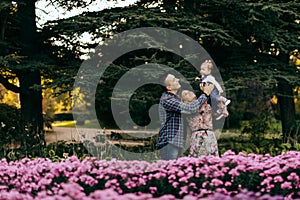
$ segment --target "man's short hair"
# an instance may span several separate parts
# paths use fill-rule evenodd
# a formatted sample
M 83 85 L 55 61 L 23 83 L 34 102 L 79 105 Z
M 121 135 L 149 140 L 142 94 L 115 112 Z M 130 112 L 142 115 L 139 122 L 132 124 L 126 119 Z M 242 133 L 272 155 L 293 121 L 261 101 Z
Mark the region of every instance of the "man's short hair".
M 172 76 L 172 74 L 167 74 L 166 78 L 165 76 L 164 85 L 167 86 L 168 86 L 167 79 L 169 76 Z M 173 74 L 173 76 L 174 76 L 174 75 Z

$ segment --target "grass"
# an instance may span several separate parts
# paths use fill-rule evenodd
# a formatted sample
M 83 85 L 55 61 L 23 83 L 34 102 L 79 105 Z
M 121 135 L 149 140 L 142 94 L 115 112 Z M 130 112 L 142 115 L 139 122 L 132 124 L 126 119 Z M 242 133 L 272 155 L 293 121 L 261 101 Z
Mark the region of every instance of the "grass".
M 55 127 L 67 127 L 74 128 L 75 126 L 75 121 L 59 121 L 52 123 L 52 126 Z
M 84 125 L 76 125 L 76 123 L 73 119 L 73 121 L 57 121 L 53 123 L 52 124 L 53 127 L 64 127 L 75 128 L 76 126 L 80 127 L 89 128 L 99 128 L 99 125 L 97 120 L 86 120 Z
M 82 128 L 93 128 L 100 129 L 98 128 L 109 129 L 119 129 L 115 127 L 114 128 L 106 127 L 100 127 L 99 122 L 96 120 L 85 120 L 85 124 L 83 125 L 76 125 L 76 122 L 74 121 L 57 121 L 53 123 L 52 124 L 53 127 L 68 127 L 73 128 L 77 127 Z M 153 131 L 149 129 L 139 129 L 143 131 L 146 130 L 148 130 Z M 133 127 L 133 128 L 129 130 L 139 130 Z
M 221 133 L 219 130 L 216 130 L 215 132 L 217 140 L 218 139 L 222 139 L 229 140 L 233 138 L 238 138 L 242 137 L 247 138 L 248 136 L 248 134 L 243 133 L 242 134 L 240 129 L 223 129 Z M 265 137 L 269 139 L 274 138 L 279 138 L 280 136 L 281 123 L 279 121 L 273 122 L 275 123 L 270 124 L 273 133 L 265 134 Z M 59 121 L 52 123 L 53 128 L 54 127 L 64 127 L 75 128 L 76 126 L 76 122 L 74 121 Z M 99 124 L 97 120 L 86 120 L 84 125 L 77 125 L 77 127 L 88 128 L 99 128 Z M 131 130 L 135 130 L 134 128 Z M 279 134 L 274 134 L 277 133 Z

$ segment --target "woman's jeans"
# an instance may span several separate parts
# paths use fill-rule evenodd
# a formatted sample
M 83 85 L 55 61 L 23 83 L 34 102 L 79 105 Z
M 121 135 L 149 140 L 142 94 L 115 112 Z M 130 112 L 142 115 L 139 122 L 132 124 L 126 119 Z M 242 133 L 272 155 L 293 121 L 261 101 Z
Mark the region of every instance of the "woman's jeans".
M 181 148 L 169 143 L 169 144 L 165 146 L 161 149 L 160 150 L 161 159 L 164 160 L 172 160 L 176 159 L 181 155 L 182 151 L 182 149 Z

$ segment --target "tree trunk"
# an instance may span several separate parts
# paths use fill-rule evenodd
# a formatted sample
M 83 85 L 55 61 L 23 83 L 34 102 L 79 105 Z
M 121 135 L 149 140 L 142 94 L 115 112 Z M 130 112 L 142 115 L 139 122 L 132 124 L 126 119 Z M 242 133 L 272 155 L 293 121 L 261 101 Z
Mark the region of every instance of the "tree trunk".
M 283 141 L 286 142 L 290 139 L 288 138 L 294 138 L 295 134 L 293 130 L 296 121 L 295 114 L 295 107 L 293 90 L 292 85 L 289 84 L 286 80 L 282 79 L 278 79 L 278 93 L 279 91 L 278 97 L 280 109 L 281 122 L 282 124 Z
M 16 72 L 20 83 L 20 93 L 21 111 L 23 127 L 29 129 L 31 133 L 31 137 L 38 137 L 38 141 L 43 143 L 45 146 L 45 142 L 43 128 L 42 101 L 42 92 L 40 88 L 35 86 L 41 86 L 41 77 L 40 72 L 37 66 L 26 66 L 26 61 L 24 61 L 22 68 Z M 36 25 L 35 4 L 35 0 L 23 0 L 19 7 L 18 13 L 20 17 L 21 29 L 20 34 L 20 38 L 23 46 L 22 47 L 21 55 L 26 56 L 28 60 L 32 61 L 38 52 L 38 47 L 36 29 Z
M 31 132 L 32 131 L 38 135 L 40 135 L 43 131 L 43 126 L 42 103 L 42 93 L 40 89 L 35 87 L 41 84 L 41 78 L 40 74 L 38 70 L 31 72 L 33 71 L 27 71 L 27 72 L 24 70 L 18 74 L 18 76 L 20 84 L 21 91 L 20 96 L 21 107 L 21 111 L 23 127 L 28 129 L 29 127 Z

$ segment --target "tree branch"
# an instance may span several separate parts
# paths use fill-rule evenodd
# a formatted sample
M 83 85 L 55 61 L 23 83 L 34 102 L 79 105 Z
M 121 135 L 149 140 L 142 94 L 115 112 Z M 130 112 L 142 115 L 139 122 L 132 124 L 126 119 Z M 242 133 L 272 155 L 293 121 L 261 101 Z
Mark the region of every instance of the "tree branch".
M 20 93 L 20 91 L 21 91 L 19 87 L 11 83 L 4 77 L 2 77 L 4 76 L 0 74 L 0 83 L 8 90 L 12 91 L 16 93 Z

